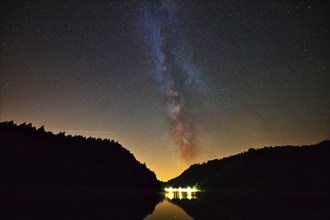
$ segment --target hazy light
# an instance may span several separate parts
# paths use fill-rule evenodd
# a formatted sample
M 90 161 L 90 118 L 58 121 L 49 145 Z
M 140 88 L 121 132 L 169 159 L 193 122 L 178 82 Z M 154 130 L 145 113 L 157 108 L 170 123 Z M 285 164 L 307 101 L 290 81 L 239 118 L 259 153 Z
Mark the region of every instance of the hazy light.
M 196 192 L 200 191 L 197 187 L 193 186 L 195 187 L 190 188 L 192 187 L 182 188 L 181 187 L 177 188 L 170 187 L 163 189 L 167 192 Z
M 196 192 L 198 192 L 200 191 L 197 187 L 193 186 L 195 187 L 191 187 L 181 188 L 182 187 L 177 188 L 169 187 L 164 189 L 166 193 L 165 194 L 166 198 L 171 199 L 169 200 L 176 199 L 187 199 L 191 200 L 192 199 L 196 199 Z

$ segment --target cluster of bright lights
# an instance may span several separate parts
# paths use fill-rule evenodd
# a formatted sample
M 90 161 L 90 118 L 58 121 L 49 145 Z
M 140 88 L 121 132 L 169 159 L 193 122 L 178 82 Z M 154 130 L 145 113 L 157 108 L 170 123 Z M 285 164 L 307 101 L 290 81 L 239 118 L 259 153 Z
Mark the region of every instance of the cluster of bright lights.
M 165 191 L 168 192 L 196 192 L 201 191 L 195 187 L 190 188 L 192 187 L 183 188 L 179 187 L 179 188 L 168 187 L 170 188 L 165 188 Z
M 176 199 L 187 199 L 191 200 L 192 199 L 196 199 L 196 192 L 200 191 L 199 189 L 195 187 L 191 188 L 192 187 L 182 188 L 180 187 L 178 188 L 169 187 L 164 189 L 166 193 L 165 194 L 166 198 L 171 199 L 169 200 Z

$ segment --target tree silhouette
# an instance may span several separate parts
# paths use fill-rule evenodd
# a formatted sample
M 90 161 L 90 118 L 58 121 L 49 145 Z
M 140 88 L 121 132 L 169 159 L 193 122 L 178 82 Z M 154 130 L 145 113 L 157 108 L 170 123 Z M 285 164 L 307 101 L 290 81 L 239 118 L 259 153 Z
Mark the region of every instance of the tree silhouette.
M 325 191 L 329 190 L 330 182 L 330 141 L 327 140 L 315 145 L 298 147 L 290 146 L 267 147 L 260 149 L 255 149 L 251 148 L 246 152 L 222 159 L 209 161 L 206 163 L 192 165 L 179 176 L 167 182 L 167 184 L 175 187 L 192 185 L 196 183 L 200 185 L 202 189 L 220 191 Z
M 133 154 L 116 142 L 105 139 L 97 139 L 92 137 L 86 138 L 82 136 L 66 136 L 65 132 L 61 132 L 56 135 L 50 132 L 46 132 L 43 126 L 37 129 L 30 124 L 15 125 L 13 121 L 0 123 L 0 172 L 1 178 L 0 185 L 11 187 L 46 186 L 58 186 L 106 188 L 124 188 L 147 189 L 159 189 L 159 184 L 156 175 L 145 166 L 136 160 Z

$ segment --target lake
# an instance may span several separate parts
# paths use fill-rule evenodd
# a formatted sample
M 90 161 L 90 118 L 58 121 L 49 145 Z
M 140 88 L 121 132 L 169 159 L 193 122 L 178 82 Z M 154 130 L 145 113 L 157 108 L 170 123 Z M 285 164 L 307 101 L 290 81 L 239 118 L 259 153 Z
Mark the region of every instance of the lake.
M 164 200 L 158 203 L 153 213 L 146 216 L 145 220 L 154 219 L 227 219 L 330 219 L 329 202 L 329 193 L 324 194 L 320 193 L 240 193 L 236 192 L 226 193 L 221 193 L 199 192 L 195 196 L 181 197 L 177 196 L 171 197 L 164 196 Z
M 186 193 L 181 194 L 175 193 L 170 195 L 165 193 L 154 193 L 145 191 L 129 190 L 102 190 L 55 188 L 57 189 L 40 188 L 28 189 L 2 189 L 0 192 L 0 202 L 1 200 L 0 212 L 3 219 L 109 219 L 141 219 L 150 220 L 155 219 L 159 220 L 166 219 L 193 219 L 197 220 L 210 219 L 330 219 L 329 204 L 329 193 L 241 193 L 235 192 L 221 193 L 199 192 L 190 194 Z

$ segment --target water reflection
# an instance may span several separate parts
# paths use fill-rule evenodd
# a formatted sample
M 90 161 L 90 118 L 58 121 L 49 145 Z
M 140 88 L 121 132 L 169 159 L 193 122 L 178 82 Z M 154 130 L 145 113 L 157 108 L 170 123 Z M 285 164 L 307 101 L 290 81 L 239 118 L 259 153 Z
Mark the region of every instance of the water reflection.
M 0 188 L 0 199 L 7 202 L 1 204 L 0 209 L 1 216 L 0 219 L 14 219 L 55 220 L 59 219 L 100 220 L 111 219 L 122 220 L 131 220 L 142 219 L 155 211 L 155 206 L 163 200 L 164 196 L 157 193 L 137 190 L 98 190 L 88 189 L 40 188 L 31 188 L 21 189 L 13 188 L 4 190 Z
M 169 190 L 163 194 L 164 198 L 161 202 L 157 204 L 153 213 L 148 215 L 145 219 L 145 220 L 162 219 L 176 219 L 189 220 L 193 220 L 194 218 L 189 215 L 184 209 L 174 202 L 175 200 L 182 201 L 187 201 L 195 199 L 197 199 L 197 193 L 191 190 Z
M 198 192 L 176 192 L 174 191 L 161 194 L 151 192 L 135 190 L 103 190 L 81 189 L 46 189 L 40 188 L 18 189 L 11 189 L 7 188 L 4 190 L 0 190 L 0 198 L 6 202 L 1 204 L 0 211 L 2 219 L 57 219 L 77 219 L 81 220 L 88 219 L 119 219 L 131 220 L 140 219 L 196 219 L 194 220 L 205 219 L 330 219 L 329 203 L 330 199 L 330 193 L 232 193 Z
M 175 199 L 180 199 L 178 200 L 186 199 L 190 200 L 193 199 L 197 199 L 197 193 L 195 192 L 187 191 L 189 192 L 175 191 L 165 192 L 165 197 L 170 200 Z
M 308 193 L 213 193 L 201 192 L 196 195 L 197 199 L 184 199 L 180 199 L 180 194 L 178 199 L 173 198 L 170 202 L 180 207 L 190 216 L 195 220 L 204 219 L 330 219 L 330 212 L 328 208 L 328 202 L 330 198 L 330 194 Z
M 166 199 L 163 200 L 163 201 L 156 205 L 154 212 L 145 217 L 144 220 L 157 220 L 161 219 L 164 220 L 168 219 L 168 220 L 172 219 L 189 220 L 193 220 L 193 218 L 186 213 L 182 208 Z

